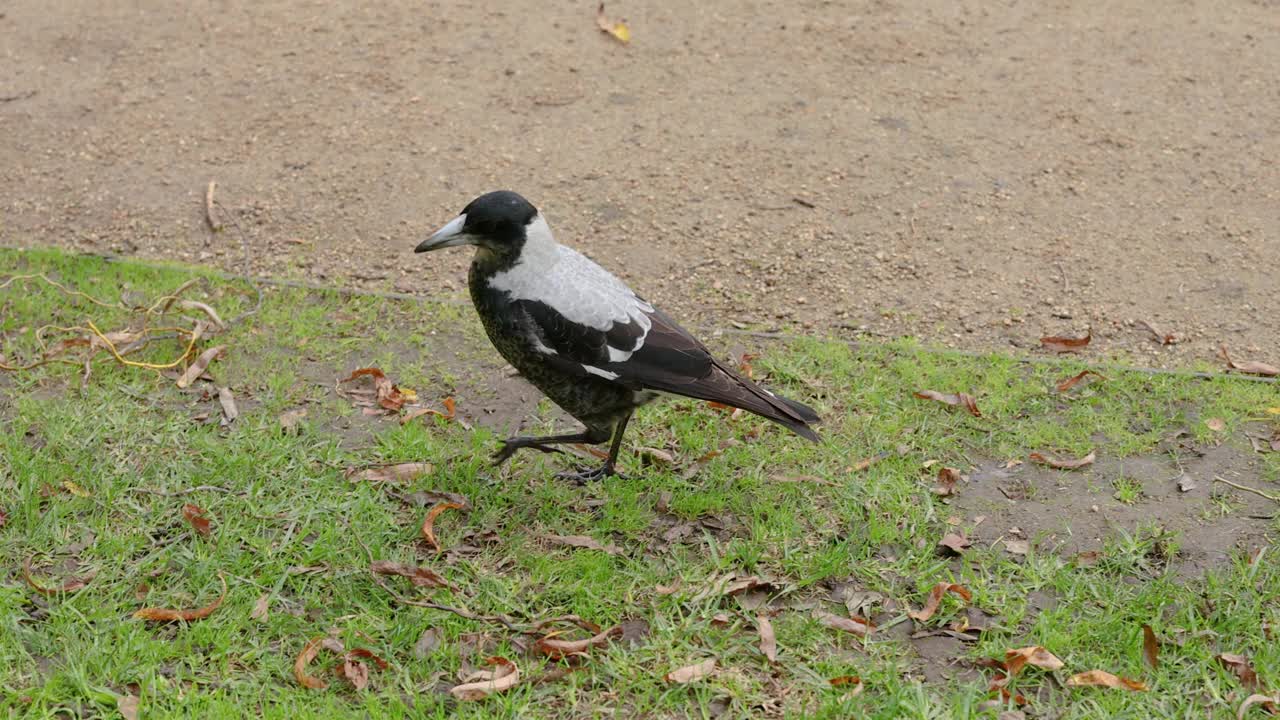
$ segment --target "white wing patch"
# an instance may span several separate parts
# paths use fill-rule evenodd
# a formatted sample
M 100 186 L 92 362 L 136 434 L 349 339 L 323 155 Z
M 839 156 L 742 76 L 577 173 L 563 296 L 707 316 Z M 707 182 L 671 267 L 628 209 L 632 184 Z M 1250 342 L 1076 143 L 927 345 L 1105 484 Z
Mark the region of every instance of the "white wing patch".
M 572 322 L 606 332 L 616 324 L 636 323 L 641 329 L 640 336 L 632 348 L 607 347 L 609 362 L 623 362 L 641 348 L 652 326 L 648 313 L 653 312 L 653 306 L 639 298 L 626 284 L 580 253 L 556 242 L 544 218 L 540 214 L 526 227 L 526 241 L 517 264 L 508 270 L 496 274 L 488 280 L 491 288 L 507 292 L 515 299 L 543 302 Z M 585 366 L 588 372 L 612 379 L 618 375 L 590 366 Z M 539 342 L 537 350 L 551 355 L 554 351 Z
M 591 374 L 610 380 L 615 380 L 619 377 L 618 373 L 605 370 L 594 366 L 583 364 L 582 366 L 585 371 Z

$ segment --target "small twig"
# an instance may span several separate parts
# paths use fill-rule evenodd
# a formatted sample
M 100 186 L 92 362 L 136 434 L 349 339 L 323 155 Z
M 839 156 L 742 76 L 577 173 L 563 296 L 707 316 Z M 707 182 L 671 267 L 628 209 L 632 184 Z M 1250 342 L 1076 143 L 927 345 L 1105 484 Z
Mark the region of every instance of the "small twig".
M 1254 494 L 1275 502 L 1280 503 L 1280 497 L 1271 495 L 1261 490 L 1241 485 L 1225 479 L 1219 476 L 1214 476 L 1214 481 L 1221 482 L 1234 488 Z
M 1060 274 L 1062 281 L 1064 294 L 1069 293 L 1070 289 L 1069 280 L 1062 263 L 1058 262 L 1056 266 Z
M 216 491 L 231 494 L 241 495 L 246 494 L 245 491 L 237 491 L 218 486 L 206 485 L 202 485 L 175 491 L 166 491 L 140 487 L 131 488 L 130 492 L 146 493 L 166 497 L 180 496 L 196 492 L 209 491 Z
M 84 298 L 96 305 L 109 308 L 126 309 L 120 302 L 110 303 L 99 300 L 83 292 L 71 289 L 51 279 L 44 274 L 31 274 L 27 275 L 16 275 L 12 277 L 0 284 L 0 289 L 4 289 L 16 281 L 22 281 L 38 279 L 57 288 L 67 294 L 73 296 L 79 296 Z
M 205 217 L 207 225 L 212 232 L 217 233 L 222 230 L 222 226 L 215 221 L 214 216 L 214 196 L 217 184 L 215 180 L 210 180 L 205 195 Z

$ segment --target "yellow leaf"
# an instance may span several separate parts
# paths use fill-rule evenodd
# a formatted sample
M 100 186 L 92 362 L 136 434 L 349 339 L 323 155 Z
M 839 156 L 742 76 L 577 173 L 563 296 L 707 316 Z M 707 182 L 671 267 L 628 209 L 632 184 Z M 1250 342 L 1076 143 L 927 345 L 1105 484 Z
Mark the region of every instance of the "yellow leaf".
M 1274 415 L 1280 415 L 1280 407 L 1271 407 L 1266 409 L 1266 413 Z
M 418 397 L 415 390 L 408 388 L 400 388 L 400 392 L 404 399 L 406 404 L 416 403 Z
M 596 21 L 599 28 L 604 32 L 608 33 L 623 44 L 629 43 L 631 38 L 630 31 L 627 25 L 623 21 L 614 22 L 608 19 L 604 13 L 604 3 L 602 2 L 598 7 Z
M 62 484 L 64 488 L 74 495 L 80 497 L 92 497 L 92 494 L 71 480 L 65 480 Z

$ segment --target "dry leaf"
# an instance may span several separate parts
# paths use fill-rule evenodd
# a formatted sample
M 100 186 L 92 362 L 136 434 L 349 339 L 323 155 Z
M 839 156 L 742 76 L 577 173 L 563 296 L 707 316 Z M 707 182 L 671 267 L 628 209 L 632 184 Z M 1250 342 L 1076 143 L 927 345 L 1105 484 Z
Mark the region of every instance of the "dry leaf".
M 1048 336 L 1040 338 L 1043 347 L 1054 352 L 1061 353 L 1065 353 L 1078 352 L 1089 345 L 1091 341 L 1091 330 L 1089 330 L 1086 336 L 1082 338 L 1072 338 L 1057 336 Z
M 1217 656 L 1218 661 L 1235 675 L 1246 689 L 1253 690 L 1261 690 L 1261 685 L 1256 672 L 1246 657 L 1240 654 L 1224 653 Z
M 1096 458 L 1095 452 L 1091 451 L 1084 457 L 1077 459 L 1063 459 L 1045 455 L 1038 452 L 1033 452 L 1028 455 L 1029 459 L 1035 463 L 1058 469 L 1069 470 L 1084 467 L 1093 464 Z
M 1095 565 L 1101 559 L 1102 555 L 1100 551 L 1092 550 L 1094 551 L 1086 551 L 1078 553 L 1074 558 L 1075 563 L 1079 566 L 1083 567 Z
M 411 462 L 362 468 L 349 468 L 345 473 L 345 477 L 350 481 L 384 482 L 389 481 L 400 482 L 413 480 L 424 474 L 428 474 L 434 471 L 434 467 L 430 463 L 416 462 Z
M 261 622 L 265 622 L 269 617 L 270 594 L 262 594 L 256 601 L 250 615 L 251 619 Z
M 120 695 L 116 697 L 117 710 L 125 720 L 138 720 L 139 714 L 139 698 L 131 694 L 126 695 Z
M 973 544 L 961 534 L 951 533 L 946 533 L 938 543 L 938 548 L 955 555 L 960 555 Z
M 1041 646 L 1030 646 L 1022 648 L 1007 650 L 1003 666 L 1010 676 L 1016 675 L 1025 665 L 1030 665 L 1051 671 L 1060 669 L 1065 665 L 1061 660 Z
M 0 507 L 0 528 L 3 528 L 7 523 L 8 519 L 8 515 L 4 509 Z
M 222 594 L 213 602 L 203 607 L 191 610 L 168 609 L 162 608 L 144 608 L 135 612 L 132 618 L 158 622 L 165 622 L 182 621 L 189 622 L 205 618 L 210 615 L 222 605 L 227 593 L 227 584 L 225 578 L 220 572 L 219 577 L 222 584 Z
M 36 582 L 31 572 L 31 558 L 27 558 L 22 564 L 22 575 L 27 584 L 37 593 L 48 596 L 74 592 L 84 588 L 96 577 L 97 571 L 95 570 L 83 576 L 69 578 L 61 586 L 52 588 L 44 586 Z
M 596 550 L 602 551 L 612 555 L 618 555 L 622 553 L 622 550 L 613 544 L 604 545 L 595 539 L 588 536 L 578 535 L 560 536 L 554 535 L 542 535 L 543 539 L 554 544 L 585 549 Z
M 981 417 L 981 413 L 977 407 L 975 398 L 965 393 L 945 394 L 931 390 L 923 390 L 912 393 L 916 397 L 922 399 L 932 400 L 953 406 L 961 406 L 971 414 L 976 417 Z
M 814 615 L 817 620 L 827 627 L 851 633 L 860 637 L 865 637 L 876 628 L 870 621 L 860 617 L 847 618 L 819 610 Z
M 429 408 L 417 408 L 407 413 L 401 420 L 402 425 L 422 416 L 433 415 L 440 417 L 445 420 L 453 420 L 456 416 L 456 403 L 453 397 L 447 397 L 442 400 L 442 403 L 445 408 L 444 412 Z
M 198 506 L 193 504 L 184 504 L 182 508 L 182 514 L 185 519 L 199 535 L 206 537 L 210 536 L 211 532 L 211 522 L 206 516 L 204 510 Z
M 713 673 L 717 664 L 715 659 L 708 659 L 700 663 L 693 665 L 682 667 L 667 673 L 664 677 L 667 682 L 678 684 L 686 684 L 706 677 Z
M 374 383 L 375 401 L 378 406 L 388 411 L 397 412 L 408 402 L 417 396 L 410 390 L 402 390 L 392 382 L 380 369 L 373 367 L 357 369 L 348 377 L 339 381 L 339 384 L 353 381 L 361 377 L 370 377 Z
M 499 657 L 491 657 L 486 662 L 497 669 L 490 671 L 480 671 L 474 675 L 474 681 L 461 684 L 452 688 L 450 692 L 456 699 L 466 701 L 475 701 L 483 699 L 493 694 L 505 691 L 519 683 L 520 675 L 518 668 L 512 661 Z
M 1237 363 L 1232 360 L 1229 355 L 1225 345 L 1220 346 L 1219 354 L 1226 363 L 1229 369 L 1248 374 L 1270 377 L 1280 375 L 1280 368 L 1256 361 L 1246 361 L 1241 363 Z
M 1238 710 L 1237 715 L 1237 720 L 1243 720 L 1249 708 L 1256 704 L 1261 704 L 1264 710 L 1273 715 L 1280 714 L 1280 693 L 1270 696 L 1259 694 L 1253 694 L 1246 698 Z
M 1171 333 L 1163 333 L 1158 330 L 1149 322 L 1142 320 L 1138 320 L 1138 324 L 1142 325 L 1153 337 L 1160 345 L 1165 346 L 1171 345 L 1176 343 L 1177 339 L 1175 335 Z
M 226 351 L 226 346 L 218 345 L 205 351 L 183 372 L 176 382 L 178 388 L 184 389 L 205 373 L 210 363 L 221 356 Z
M 829 679 L 829 684 L 833 687 L 847 687 L 851 688 L 838 699 L 842 702 L 848 700 L 860 694 L 865 687 L 859 676 L 850 676 L 846 675 Z
M 1092 370 L 1084 370 L 1074 376 L 1061 381 L 1056 387 L 1057 391 L 1061 393 L 1069 390 L 1090 375 L 1094 376 L 1102 380 L 1109 380 L 1106 376 Z
M 1007 552 L 1017 555 L 1028 555 L 1030 548 L 1028 540 L 1005 539 L 1003 541 Z
M 1143 636 L 1143 656 L 1147 664 L 1154 670 L 1158 670 L 1159 666 L 1159 642 L 1150 625 L 1142 624 Z
M 371 565 L 371 571 L 380 575 L 396 575 L 410 579 L 413 585 L 420 587 L 443 588 L 449 588 L 453 587 L 442 576 L 423 566 L 415 566 L 387 561 L 374 561 Z
M 416 658 L 422 659 L 434 652 L 441 645 L 441 633 L 439 629 L 435 628 L 428 628 L 423 631 L 415 644 L 413 652 Z
M 636 447 L 634 453 L 638 456 L 647 464 L 667 467 L 672 465 L 675 461 L 674 456 L 669 452 L 660 448 L 646 447 Z
M 219 401 L 223 411 L 223 425 L 228 425 L 235 421 L 239 416 L 238 408 L 233 394 L 229 387 L 218 387 Z
M 308 665 L 316 656 L 327 638 L 323 636 L 314 638 L 306 644 L 295 660 L 293 671 L 295 679 L 304 687 L 314 689 L 322 689 L 327 687 L 327 683 L 307 673 L 306 669 Z
M 1080 687 L 1093 686 L 1124 689 L 1132 691 L 1146 691 L 1147 687 L 1143 682 L 1117 676 L 1101 670 L 1091 670 L 1074 675 L 1067 679 L 1066 686 Z
M 941 467 L 938 472 L 937 477 L 937 485 L 932 488 L 933 494 L 943 497 L 948 497 L 956 494 L 956 487 L 957 483 L 961 478 L 961 474 L 957 469 L 949 467 Z
M 70 480 L 65 480 L 61 483 L 63 487 L 74 496 L 85 498 L 92 497 L 92 494 L 76 483 Z
M 924 607 L 919 611 L 908 612 L 908 617 L 924 623 L 935 614 L 944 596 L 948 593 L 954 593 L 967 602 L 972 599 L 970 591 L 958 584 L 939 582 L 931 589 Z
M 571 655 L 586 653 L 590 648 L 602 647 L 608 644 L 612 638 L 621 636 L 623 632 L 622 626 L 616 626 L 607 630 L 602 631 L 590 638 L 572 641 L 549 637 L 538 640 L 535 647 L 538 651 L 554 659 L 559 659 Z
M 390 664 L 369 650 L 364 648 L 356 648 L 344 654 L 339 663 L 335 668 L 335 673 L 346 680 L 357 690 L 363 690 L 368 684 L 369 672 L 368 665 L 354 658 L 364 658 L 372 660 L 380 669 L 387 669 Z
M 450 509 L 463 509 L 462 504 L 451 502 L 444 502 L 433 506 L 426 516 L 421 527 L 421 532 L 424 537 L 435 549 L 438 554 L 442 549 L 434 533 L 434 522 L 437 516 L 444 511 Z
M 860 472 L 885 459 L 892 456 L 893 453 L 887 452 L 883 452 L 878 454 L 858 461 L 852 466 L 848 468 L 850 472 Z
M 757 618 L 758 631 L 760 638 L 760 642 L 759 647 L 762 654 L 771 662 L 776 662 L 777 658 L 777 645 L 776 638 L 772 624 L 768 617 L 760 614 Z
M 1226 426 L 1225 421 L 1221 418 L 1214 417 L 1206 420 L 1205 424 L 1207 428 L 1215 432 L 1221 432 L 1225 430 Z
M 304 407 L 283 412 L 279 415 L 278 420 L 282 430 L 286 434 L 296 434 L 300 421 L 306 416 L 307 411 Z
M 596 18 L 596 24 L 602 31 L 610 35 L 623 44 L 628 44 L 631 38 L 629 28 L 623 21 L 613 22 L 606 17 L 604 11 L 604 4 L 602 1 L 598 7 Z

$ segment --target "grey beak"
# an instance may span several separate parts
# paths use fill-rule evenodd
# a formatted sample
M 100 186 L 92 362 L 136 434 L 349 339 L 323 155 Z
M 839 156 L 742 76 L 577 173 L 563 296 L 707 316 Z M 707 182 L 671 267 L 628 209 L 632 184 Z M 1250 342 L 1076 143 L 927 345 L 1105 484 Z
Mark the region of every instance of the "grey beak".
M 472 238 L 463 232 L 466 219 L 466 214 L 461 214 L 416 246 L 415 253 L 427 252 L 444 248 L 472 244 Z

